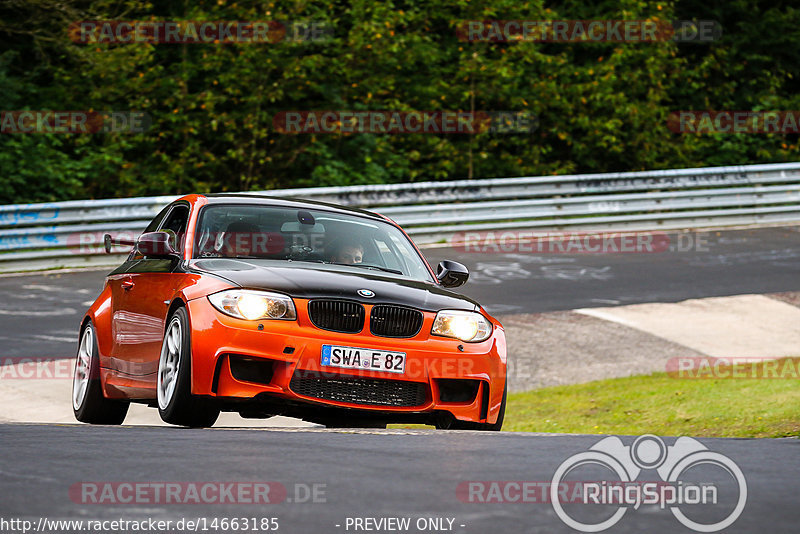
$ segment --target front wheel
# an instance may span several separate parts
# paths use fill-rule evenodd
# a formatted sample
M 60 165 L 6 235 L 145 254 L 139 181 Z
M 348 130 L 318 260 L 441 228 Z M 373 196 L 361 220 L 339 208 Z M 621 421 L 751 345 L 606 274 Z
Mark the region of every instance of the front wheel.
M 179 308 L 169 317 L 160 355 L 157 378 L 157 398 L 160 418 L 167 423 L 181 426 L 196 427 L 211 427 L 218 418 L 220 411 L 208 400 L 191 394 L 191 336 L 188 317 L 185 308 Z
M 119 425 L 124 421 L 129 407 L 129 402 L 125 401 L 109 399 L 104 396 L 100 380 L 99 353 L 94 327 L 91 322 L 87 322 L 81 333 L 80 342 L 77 354 L 73 380 L 72 395 L 73 412 L 77 420 L 85 423 L 96 424 Z

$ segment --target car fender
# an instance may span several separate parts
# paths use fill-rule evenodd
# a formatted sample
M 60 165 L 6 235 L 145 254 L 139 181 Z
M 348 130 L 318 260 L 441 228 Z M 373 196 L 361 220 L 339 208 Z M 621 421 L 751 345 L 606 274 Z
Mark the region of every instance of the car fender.
M 191 301 L 203 298 L 213 293 L 224 290 L 239 287 L 226 280 L 218 277 L 187 273 L 184 283 L 178 287 L 170 301 L 164 323 L 164 334 L 166 334 L 167 323 L 170 316 L 177 307 L 182 305 L 186 310 L 189 323 L 189 329 L 193 334 L 193 320 L 190 303 Z M 196 392 L 198 379 L 197 375 L 196 366 L 192 364 L 191 387 L 192 392 Z M 192 358 L 194 358 L 195 345 L 192 341 Z
M 106 283 L 101 293 L 86 313 L 81 322 L 81 330 L 89 319 L 94 326 L 99 353 L 100 367 L 107 367 L 107 360 L 110 355 L 114 338 L 111 308 L 111 287 Z

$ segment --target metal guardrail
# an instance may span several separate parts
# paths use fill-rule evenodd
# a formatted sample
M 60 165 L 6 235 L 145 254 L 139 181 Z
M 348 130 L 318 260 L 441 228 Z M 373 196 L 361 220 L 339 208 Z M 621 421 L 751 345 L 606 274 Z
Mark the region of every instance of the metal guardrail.
M 447 240 L 453 233 L 474 230 L 531 229 L 561 230 L 575 228 L 598 230 L 638 229 L 643 230 L 722 226 L 748 224 L 774 224 L 800 221 L 800 162 L 728 167 L 555 176 L 276 190 L 258 192 L 277 197 L 295 197 L 373 209 L 397 221 L 420 243 L 433 243 Z M 114 263 L 120 259 L 103 253 L 102 233 L 137 235 L 160 209 L 176 197 L 150 197 L 0 206 L 0 272 Z

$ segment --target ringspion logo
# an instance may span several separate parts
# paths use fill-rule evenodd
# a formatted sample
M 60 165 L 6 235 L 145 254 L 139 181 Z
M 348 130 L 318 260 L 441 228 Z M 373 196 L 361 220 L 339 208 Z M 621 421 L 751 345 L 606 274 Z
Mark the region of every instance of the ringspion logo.
M 661 509 L 668 508 L 674 517 L 683 525 L 698 532 L 717 532 L 732 525 L 742 513 L 747 499 L 747 484 L 741 469 L 729 458 L 719 453 L 711 451 L 697 440 L 687 437 L 681 437 L 668 447 L 661 438 L 653 435 L 641 435 L 628 447 L 617 437 L 607 437 L 598 442 L 587 451 L 573 455 L 557 467 L 550 488 L 550 502 L 559 518 L 570 527 L 581 532 L 598 532 L 606 530 L 617 524 L 629 510 L 638 510 L 642 504 L 659 504 Z M 702 471 L 705 475 L 711 469 L 735 481 L 737 494 L 731 506 L 725 507 L 721 515 L 708 522 L 692 518 L 692 507 L 707 505 L 721 507 L 721 489 L 715 484 L 693 482 L 687 478 L 700 467 L 707 468 Z M 587 516 L 585 507 L 572 507 L 569 512 L 559 498 L 559 488 L 571 473 L 579 473 L 588 467 L 600 468 L 610 471 L 613 481 L 598 480 L 595 476 L 590 480 L 570 481 L 581 486 L 582 505 L 603 505 L 594 516 Z M 631 484 L 644 472 L 654 470 L 666 485 L 660 485 L 656 482 Z M 608 505 L 616 509 L 607 517 Z

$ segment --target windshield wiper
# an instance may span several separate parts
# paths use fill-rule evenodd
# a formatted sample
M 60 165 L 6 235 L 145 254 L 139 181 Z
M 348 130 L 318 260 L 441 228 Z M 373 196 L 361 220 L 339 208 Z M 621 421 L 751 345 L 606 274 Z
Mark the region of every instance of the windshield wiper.
M 381 266 L 374 265 L 370 264 L 358 263 L 351 263 L 331 262 L 327 262 L 335 265 L 340 265 L 352 267 L 356 267 L 369 269 L 392 273 L 401 275 L 405 274 L 402 271 Z
M 394 274 L 403 275 L 402 271 L 381 266 L 361 263 L 348 263 L 328 261 L 319 259 L 290 259 L 286 261 L 299 262 L 320 263 L 324 264 L 337 265 L 352 267 L 357 267 L 386 272 Z

